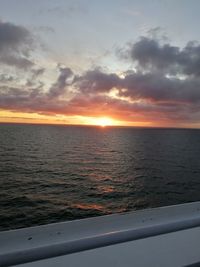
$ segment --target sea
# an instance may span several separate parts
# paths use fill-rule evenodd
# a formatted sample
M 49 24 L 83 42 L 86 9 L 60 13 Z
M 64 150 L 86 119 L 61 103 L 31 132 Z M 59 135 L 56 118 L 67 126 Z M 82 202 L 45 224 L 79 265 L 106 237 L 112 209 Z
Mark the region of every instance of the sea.
M 0 124 L 0 231 L 90 217 L 118 213 L 195 201 L 200 200 L 200 130 L 190 129 L 139 128 L 123 127 L 102 127 L 12 124 Z

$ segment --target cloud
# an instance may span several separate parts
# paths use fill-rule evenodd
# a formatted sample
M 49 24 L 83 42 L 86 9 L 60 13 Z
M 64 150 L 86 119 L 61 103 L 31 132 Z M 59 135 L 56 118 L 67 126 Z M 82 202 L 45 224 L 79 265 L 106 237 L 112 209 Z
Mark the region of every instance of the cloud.
M 181 48 L 177 46 L 174 46 L 168 43 L 163 44 L 157 39 L 150 38 L 146 37 L 141 37 L 140 40 L 130 46 L 128 50 L 126 51 L 129 55 L 132 60 L 137 62 L 137 67 L 143 70 L 152 72 L 153 71 L 162 71 L 166 74 L 176 74 L 189 75 L 200 76 L 200 45 L 195 42 L 188 42 L 185 47 Z
M 196 103 L 200 103 L 200 79 L 195 77 L 190 77 L 184 80 L 177 78 L 169 78 L 159 73 L 135 73 L 126 75 L 122 82 L 122 87 L 127 90 L 121 90 L 120 93 L 121 96 L 128 96 L 134 99 L 141 99 L 148 100 L 154 102 L 173 102 L 185 104 L 183 103 L 189 103 L 193 104 Z
M 189 77 L 183 80 L 175 77 L 171 78 L 165 76 L 158 73 L 147 73 L 128 71 L 124 76 L 124 78 L 120 78 L 117 74 L 113 73 L 106 73 L 97 69 L 86 72 L 83 76 L 76 78 L 75 82 L 78 89 L 82 94 L 91 94 L 95 95 L 97 94 L 108 93 L 114 88 L 118 89 L 118 95 L 121 97 L 129 97 L 133 100 L 143 100 L 155 102 L 197 103 L 200 102 L 200 79 L 196 77 Z
M 40 87 L 25 89 L 2 87 L 0 93 L 0 107 L 6 109 L 17 111 L 32 112 L 47 114 L 79 115 L 86 116 L 111 116 L 117 119 L 138 121 L 161 122 L 182 123 L 197 122 L 200 117 L 200 81 L 196 78 L 190 78 L 190 80 L 171 79 L 153 74 L 129 73 L 122 78 L 113 73 L 105 73 L 99 70 L 91 70 L 80 76 L 73 78 L 73 74 L 72 70 L 66 67 L 59 67 L 60 73 L 57 80 L 49 90 L 45 93 Z M 66 88 L 68 88 L 69 84 L 75 86 L 77 91 L 71 99 L 67 99 L 66 94 Z M 113 88 L 117 89 L 117 95 L 113 97 L 109 95 Z
M 199 123 L 200 117 L 200 79 L 198 70 L 198 66 L 200 58 L 200 48 L 197 43 L 191 42 L 182 48 L 168 44 L 164 44 L 157 39 L 142 37 L 140 40 L 130 45 L 127 54 L 131 60 L 135 63 L 135 67 L 134 71 L 129 69 L 121 75 L 113 72 L 106 72 L 99 68 L 86 70 L 83 74 L 77 74 L 69 67 L 58 65 L 57 69 L 59 73 L 58 77 L 49 89 L 44 92 L 42 83 L 37 82 L 38 77 L 44 73 L 44 69 L 35 68 L 32 72 L 32 77 L 33 83 L 30 79 L 25 86 L 14 87 L 6 83 L 0 87 L 0 108 L 14 111 L 33 112 L 52 115 L 53 114 L 90 116 L 108 116 L 125 121 L 144 122 L 172 125 Z M 6 75 L 1 78 L 6 80 Z
M 105 73 L 103 72 L 99 69 L 93 69 L 95 70 L 90 70 L 80 77 L 76 77 L 76 79 L 75 81 L 80 91 L 87 94 L 88 93 L 108 92 L 114 87 L 120 85 L 120 79 L 117 74 L 112 73 L 110 74 Z
M 32 61 L 26 58 L 19 55 L 15 55 L 7 54 L 6 53 L 0 56 L 0 63 L 2 63 L 8 65 L 12 67 L 14 66 L 21 69 L 27 69 L 33 66 L 35 64 Z
M 14 77 L 10 75 L 2 74 L 0 74 L 0 81 L 1 83 L 5 83 L 12 82 L 14 79 Z
M 69 79 L 73 77 L 73 73 L 71 69 L 66 67 L 63 67 L 59 66 L 59 72 L 60 72 L 59 76 L 57 80 L 50 89 L 48 95 L 49 93 L 49 96 L 54 98 L 59 96 L 63 94 L 65 91 L 67 86 L 71 84 L 70 83 Z
M 32 67 L 34 64 L 30 58 L 30 52 L 32 51 L 33 47 L 33 39 L 29 31 L 24 27 L 16 25 L 11 23 L 5 22 L 0 21 L 0 62 L 1 64 L 5 64 L 11 66 L 15 66 L 22 69 L 26 69 Z
M 32 76 L 33 79 L 36 78 L 41 75 L 45 72 L 45 69 L 43 68 L 38 68 L 36 69 L 32 69 L 33 78 Z

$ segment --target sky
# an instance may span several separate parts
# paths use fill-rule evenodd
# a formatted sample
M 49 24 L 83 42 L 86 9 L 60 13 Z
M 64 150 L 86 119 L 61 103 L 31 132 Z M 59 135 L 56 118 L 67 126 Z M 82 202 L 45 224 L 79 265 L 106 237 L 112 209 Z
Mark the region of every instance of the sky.
M 200 45 L 199 16 L 200 0 L 61 0 L 43 0 L 39 1 L 27 0 L 0 0 L 0 122 L 64 124 L 109 125 L 158 127 L 177 127 L 200 128 Z

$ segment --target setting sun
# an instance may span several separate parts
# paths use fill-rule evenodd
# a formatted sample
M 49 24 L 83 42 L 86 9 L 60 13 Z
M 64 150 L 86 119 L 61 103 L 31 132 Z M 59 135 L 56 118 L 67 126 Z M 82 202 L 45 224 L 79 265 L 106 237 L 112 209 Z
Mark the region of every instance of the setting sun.
M 112 119 L 111 118 L 103 117 L 102 118 L 98 118 L 96 122 L 96 124 L 102 127 L 110 126 L 114 125 L 114 123 Z

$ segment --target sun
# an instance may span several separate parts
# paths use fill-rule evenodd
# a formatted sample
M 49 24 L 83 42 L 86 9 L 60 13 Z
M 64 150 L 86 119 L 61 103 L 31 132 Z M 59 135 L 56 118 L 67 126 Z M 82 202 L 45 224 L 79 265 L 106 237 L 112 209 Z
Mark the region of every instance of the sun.
M 98 125 L 102 127 L 111 126 L 113 125 L 113 120 L 111 118 L 105 117 L 100 117 L 102 118 L 98 118 L 96 122 L 96 125 Z

